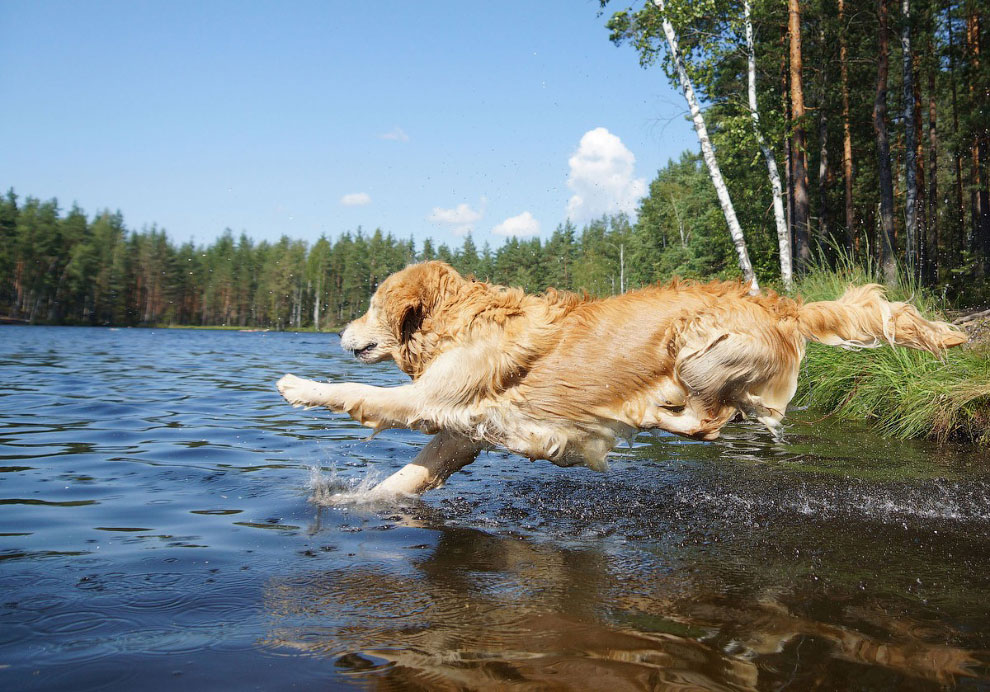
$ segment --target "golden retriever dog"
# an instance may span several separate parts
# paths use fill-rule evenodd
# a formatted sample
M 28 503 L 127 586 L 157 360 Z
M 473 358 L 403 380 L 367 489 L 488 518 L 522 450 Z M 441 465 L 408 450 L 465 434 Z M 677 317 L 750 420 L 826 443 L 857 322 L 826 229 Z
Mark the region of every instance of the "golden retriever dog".
M 398 387 L 377 387 L 355 383 L 322 383 L 285 374 L 276 387 L 294 406 L 323 407 L 346 414 L 377 431 L 400 426 L 436 435 L 412 462 L 376 487 L 381 494 L 418 493 L 442 485 L 449 475 L 474 460 L 483 448 L 496 444 L 530 459 L 545 459 L 561 466 L 583 464 L 598 471 L 606 469 L 606 456 L 619 438 L 629 438 L 640 430 L 658 429 L 701 440 L 714 440 L 725 424 L 738 417 L 756 419 L 776 435 L 795 387 L 807 340 L 849 348 L 899 345 L 939 353 L 968 339 L 948 323 L 928 321 L 910 304 L 886 301 L 879 285 L 852 287 L 837 301 L 804 303 L 774 294 L 750 295 L 740 282 L 672 283 L 600 299 L 549 289 L 540 296 L 463 277 L 447 264 L 435 261 L 412 265 L 388 277 L 375 292 L 366 314 L 349 324 L 341 335 L 341 345 L 366 364 L 392 359 L 413 381 Z

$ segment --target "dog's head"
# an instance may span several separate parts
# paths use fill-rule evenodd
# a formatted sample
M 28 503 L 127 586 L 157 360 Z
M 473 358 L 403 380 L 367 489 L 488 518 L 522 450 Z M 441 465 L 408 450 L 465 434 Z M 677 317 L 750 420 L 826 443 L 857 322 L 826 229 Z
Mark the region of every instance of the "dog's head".
M 420 369 L 425 355 L 421 331 L 424 321 L 433 318 L 446 300 L 465 280 L 452 268 L 443 262 L 433 261 L 409 266 L 390 276 L 381 284 L 372 297 L 368 311 L 346 327 L 341 336 L 341 347 L 354 353 L 364 363 L 375 363 L 391 358 L 406 372 L 412 374 Z

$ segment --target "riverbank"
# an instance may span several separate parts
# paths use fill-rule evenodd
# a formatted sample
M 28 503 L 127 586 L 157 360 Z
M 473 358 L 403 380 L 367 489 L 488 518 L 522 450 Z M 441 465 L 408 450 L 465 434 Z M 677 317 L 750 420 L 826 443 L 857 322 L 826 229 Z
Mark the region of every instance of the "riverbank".
M 924 352 L 900 348 L 852 351 L 809 343 L 794 404 L 811 406 L 841 418 L 869 421 L 883 434 L 899 438 L 927 438 L 942 442 L 956 439 L 990 448 L 990 341 L 984 320 L 975 319 L 960 325 L 970 335 L 971 343 L 946 351 L 943 360 Z M 874 280 L 860 268 L 848 268 L 838 271 L 813 270 L 798 283 L 797 292 L 808 301 L 836 299 L 850 282 L 857 285 Z M 889 299 L 913 302 L 929 318 L 947 319 L 937 302 L 930 294 L 902 285 L 888 291 Z
M 965 316 L 954 315 L 971 340 L 967 345 L 947 351 L 943 360 L 922 352 L 887 348 L 855 352 L 809 343 L 794 404 L 812 406 L 828 415 L 873 423 L 882 434 L 899 438 L 928 438 L 938 441 L 959 440 L 990 448 L 990 311 L 978 310 Z M 850 262 L 838 270 L 814 269 L 800 279 L 794 291 L 807 302 L 836 299 L 848 286 L 876 282 L 877 278 Z M 912 302 L 928 317 L 947 319 L 940 303 L 930 292 L 908 285 L 902 285 L 888 291 L 889 299 Z M 225 325 L 191 325 L 161 324 L 150 328 L 163 329 L 262 332 L 268 329 Z M 285 329 L 285 331 L 317 333 L 312 327 Z M 318 333 L 339 333 L 339 326 Z
M 221 331 L 256 332 L 262 333 L 269 332 L 313 333 L 332 334 L 339 334 L 343 327 L 334 327 L 318 330 L 312 327 L 290 327 L 279 329 L 260 327 L 239 326 L 233 325 L 192 325 L 170 324 L 160 324 L 151 328 L 160 329 L 208 330 Z

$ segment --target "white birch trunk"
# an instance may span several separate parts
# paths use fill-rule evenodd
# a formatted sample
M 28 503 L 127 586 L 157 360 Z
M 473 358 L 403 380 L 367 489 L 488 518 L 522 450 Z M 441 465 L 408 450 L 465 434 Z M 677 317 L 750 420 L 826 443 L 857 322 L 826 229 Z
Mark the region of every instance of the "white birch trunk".
M 750 261 L 744 236 L 733 207 L 729 193 L 719 168 L 698 101 L 678 47 L 677 38 L 672 25 L 666 15 L 664 0 L 653 0 L 661 13 L 662 24 L 671 57 L 674 62 L 683 93 L 687 102 L 708 170 L 714 186 L 736 250 L 740 267 L 746 281 L 750 284 L 752 293 L 757 293 L 760 289 Z
M 668 194 L 675 217 L 678 225 L 681 244 L 681 247 L 686 247 L 685 227 L 678 210 L 677 205 L 672 195 Z
M 620 245 L 620 293 L 625 294 L 625 285 L 624 262 L 624 243 Z
M 314 330 L 318 332 L 320 328 L 320 315 L 321 281 L 317 278 L 315 291 L 313 292 L 314 302 L 313 314 Z
M 768 168 L 768 174 L 772 189 L 773 205 L 779 248 L 779 256 L 782 281 L 786 290 L 791 290 L 793 283 L 793 267 L 790 236 L 785 215 L 781 180 L 773 151 L 761 133 L 757 101 L 755 52 L 749 0 L 744 0 L 744 13 L 748 68 L 748 99 L 755 136 Z

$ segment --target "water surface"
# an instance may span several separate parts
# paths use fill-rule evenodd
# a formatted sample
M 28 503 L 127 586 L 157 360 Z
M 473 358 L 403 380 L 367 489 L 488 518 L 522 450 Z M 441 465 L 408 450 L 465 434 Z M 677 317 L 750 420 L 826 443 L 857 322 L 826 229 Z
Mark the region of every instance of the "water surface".
M 608 475 L 490 452 L 424 499 L 380 506 L 338 500 L 409 461 L 427 439 L 416 433 L 391 430 L 365 442 L 368 431 L 337 415 L 292 409 L 278 397 L 273 384 L 283 372 L 393 386 L 405 380 L 392 366 L 363 366 L 341 352 L 335 335 L 2 327 L 0 335 L 0 682 L 3 689 L 222 688 L 559 689 L 990 689 L 990 462 L 972 449 L 880 440 L 869 430 L 806 411 L 791 411 L 784 444 L 775 442 L 756 426 L 734 424 L 713 444 L 645 434 L 613 455 Z

